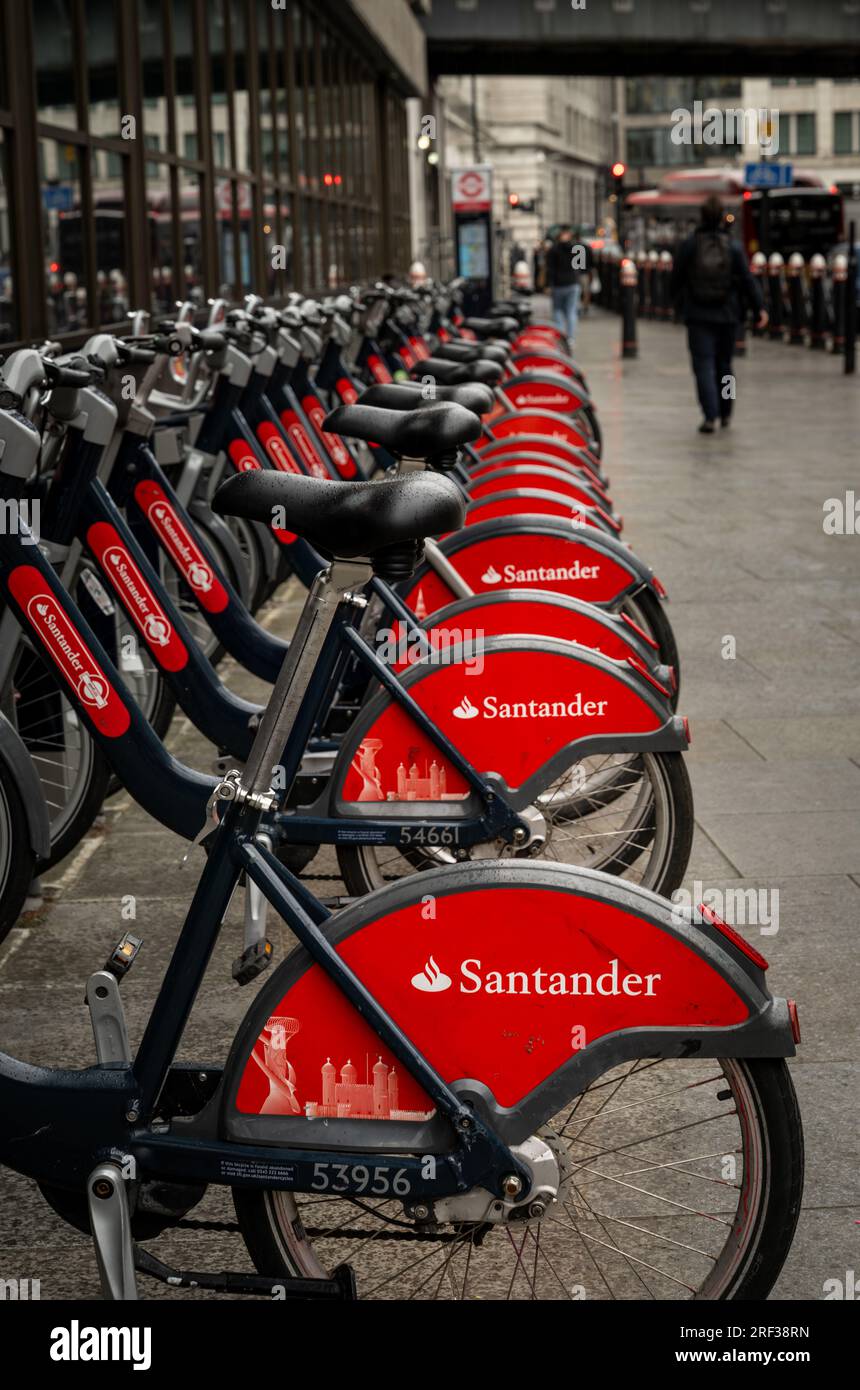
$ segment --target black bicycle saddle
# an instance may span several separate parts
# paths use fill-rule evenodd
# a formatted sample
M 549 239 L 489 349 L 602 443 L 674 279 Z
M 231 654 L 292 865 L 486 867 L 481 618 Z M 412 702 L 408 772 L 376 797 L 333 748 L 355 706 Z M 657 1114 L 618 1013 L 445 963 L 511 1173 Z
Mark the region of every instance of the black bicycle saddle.
M 421 360 L 412 370 L 412 376 L 419 379 L 426 376 L 446 385 L 455 385 L 478 382 L 492 387 L 498 384 L 502 377 L 503 371 L 501 364 L 485 360 L 466 363 L 453 362 L 432 357 Z
M 357 404 L 401 411 L 408 410 L 436 401 L 455 403 L 481 417 L 493 409 L 495 398 L 488 387 L 478 384 L 470 384 L 458 386 L 433 385 L 433 396 L 428 400 L 423 388 L 417 381 L 408 383 L 376 384 L 366 389 L 358 399 Z
M 436 359 L 465 363 L 482 360 L 498 362 L 506 364 L 510 355 L 510 347 L 487 344 L 443 343 L 434 349 L 433 355 Z
M 325 418 L 323 427 L 326 431 L 379 444 L 395 454 L 419 459 L 452 452 L 461 445 L 476 440 L 481 432 L 480 422 L 472 412 L 457 404 L 440 402 L 426 404 L 406 413 L 400 411 L 359 404 L 339 406 Z
M 465 519 L 465 505 L 461 490 L 447 476 L 430 473 L 417 473 L 378 482 L 338 482 L 267 470 L 238 473 L 219 485 L 211 503 L 216 513 L 272 524 L 275 508 L 282 508 L 285 527 L 311 543 L 321 554 L 345 559 L 373 555 L 393 546 L 417 542 L 461 528 Z
M 463 326 L 476 334 L 479 339 L 496 336 L 505 336 L 519 330 L 521 326 L 518 319 L 506 316 L 498 316 L 490 318 L 472 317 L 464 319 Z

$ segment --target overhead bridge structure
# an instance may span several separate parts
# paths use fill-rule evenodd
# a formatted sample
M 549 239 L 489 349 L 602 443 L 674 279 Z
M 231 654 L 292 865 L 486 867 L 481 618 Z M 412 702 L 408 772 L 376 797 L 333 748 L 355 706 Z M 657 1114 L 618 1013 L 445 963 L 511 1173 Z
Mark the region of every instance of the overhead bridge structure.
M 428 39 L 430 74 L 609 75 L 664 74 L 746 76 L 801 76 L 856 77 L 860 71 L 860 0 L 583 0 L 438 0 L 420 0 L 416 7 Z

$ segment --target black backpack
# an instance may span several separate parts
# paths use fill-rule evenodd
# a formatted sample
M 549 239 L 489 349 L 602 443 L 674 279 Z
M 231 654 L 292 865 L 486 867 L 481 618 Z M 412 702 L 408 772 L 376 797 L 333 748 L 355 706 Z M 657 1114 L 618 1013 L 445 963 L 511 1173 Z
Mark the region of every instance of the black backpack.
M 720 231 L 698 231 L 696 236 L 689 281 L 689 292 L 692 299 L 703 305 L 716 305 L 727 301 L 732 289 L 732 264 L 729 237 Z

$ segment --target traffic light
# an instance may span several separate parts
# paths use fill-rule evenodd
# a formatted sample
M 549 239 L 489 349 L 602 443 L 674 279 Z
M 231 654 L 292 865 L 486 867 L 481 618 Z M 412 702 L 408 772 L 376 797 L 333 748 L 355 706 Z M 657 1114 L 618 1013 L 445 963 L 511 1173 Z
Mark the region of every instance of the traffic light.
M 508 201 L 511 208 L 517 208 L 520 203 L 519 195 L 515 192 L 510 192 L 508 195 Z
M 536 201 L 534 198 L 530 199 L 522 199 L 518 193 L 511 191 L 508 195 L 508 202 L 511 209 L 525 213 L 533 213 L 536 208 Z
M 620 161 L 616 161 L 611 168 L 611 173 L 613 181 L 613 190 L 619 202 L 623 198 L 624 190 L 624 178 L 626 171 L 626 167 L 624 163 Z

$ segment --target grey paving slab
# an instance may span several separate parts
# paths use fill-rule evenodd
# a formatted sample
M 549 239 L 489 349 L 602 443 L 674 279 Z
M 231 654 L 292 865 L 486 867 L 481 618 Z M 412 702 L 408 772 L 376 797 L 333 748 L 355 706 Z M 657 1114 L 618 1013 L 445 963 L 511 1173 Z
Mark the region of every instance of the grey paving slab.
M 711 719 L 697 716 L 691 720 L 692 742 L 687 756 L 690 769 L 700 764 L 713 761 L 718 762 L 742 763 L 750 761 L 763 761 L 762 755 L 754 749 L 723 719 Z M 687 708 L 686 691 L 682 703 Z
M 810 812 L 827 811 L 860 810 L 860 767 L 844 758 L 837 760 L 798 760 L 774 762 L 757 762 L 757 766 L 738 769 L 732 762 L 710 763 L 695 769 L 696 813 L 708 825 L 710 813 L 733 814 L 741 810 L 744 814 L 781 813 L 787 805 Z
M 727 721 L 734 730 L 766 758 L 831 758 L 837 755 L 855 758 L 860 756 L 860 712 L 841 715 L 818 715 L 813 719 L 800 714 L 793 716 L 740 716 Z
M 783 813 L 737 814 L 712 814 L 702 817 L 702 824 L 721 852 L 733 862 L 744 876 L 831 873 L 846 874 L 860 870 L 860 828 L 856 812 L 788 812 Z

